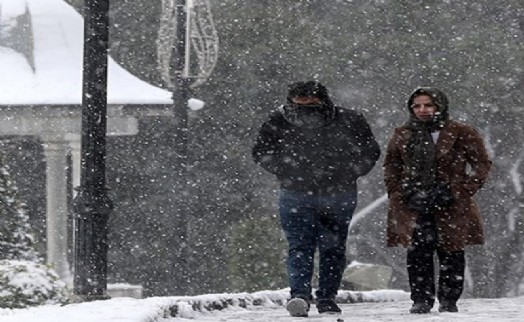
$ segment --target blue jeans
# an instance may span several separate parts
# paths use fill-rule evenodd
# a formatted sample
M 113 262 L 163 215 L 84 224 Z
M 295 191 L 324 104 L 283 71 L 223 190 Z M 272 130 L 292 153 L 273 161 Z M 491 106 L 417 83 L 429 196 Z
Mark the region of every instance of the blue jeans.
M 346 242 L 351 219 L 357 204 L 357 191 L 344 192 L 333 195 L 317 195 L 306 192 L 281 189 L 279 193 L 279 207 L 281 223 L 289 245 L 288 258 L 288 275 L 291 292 L 291 297 L 302 297 L 311 298 L 311 281 L 314 269 L 314 258 L 317 247 L 319 251 L 319 285 L 316 295 L 318 299 L 334 299 L 337 293 L 346 264 Z

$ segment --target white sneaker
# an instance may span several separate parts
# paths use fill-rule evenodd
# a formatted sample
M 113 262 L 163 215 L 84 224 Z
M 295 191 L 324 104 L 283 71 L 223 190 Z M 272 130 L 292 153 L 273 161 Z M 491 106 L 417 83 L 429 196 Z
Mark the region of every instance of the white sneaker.
M 307 317 L 310 305 L 309 304 L 306 300 L 296 297 L 298 298 L 293 298 L 287 302 L 286 308 L 292 317 Z

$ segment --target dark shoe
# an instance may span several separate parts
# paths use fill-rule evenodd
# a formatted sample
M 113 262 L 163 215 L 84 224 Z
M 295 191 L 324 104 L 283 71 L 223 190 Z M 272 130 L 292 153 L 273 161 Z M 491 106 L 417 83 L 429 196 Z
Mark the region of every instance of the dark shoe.
M 445 300 L 441 301 L 440 302 L 438 310 L 440 312 L 458 312 L 458 308 L 455 301 L 443 301 Z
M 426 302 L 415 302 L 409 311 L 413 314 L 426 314 L 430 312 L 432 308 L 432 305 Z
M 308 317 L 308 314 L 310 306 L 309 301 L 303 298 L 299 297 L 296 297 L 289 300 L 286 305 L 286 308 L 289 313 L 292 317 Z
M 317 300 L 317 302 L 316 306 L 319 313 L 321 314 L 325 313 L 326 314 L 340 314 L 342 311 L 338 305 L 337 305 L 333 299 L 319 299 L 321 300 Z

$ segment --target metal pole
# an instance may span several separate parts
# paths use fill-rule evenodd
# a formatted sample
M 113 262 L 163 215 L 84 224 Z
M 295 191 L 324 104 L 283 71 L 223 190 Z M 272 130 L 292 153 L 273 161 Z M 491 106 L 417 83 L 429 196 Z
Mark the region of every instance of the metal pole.
M 188 110 L 187 101 L 189 97 L 189 79 L 185 77 L 186 67 L 186 50 L 188 50 L 186 45 L 187 41 L 187 27 L 186 0 L 177 0 L 176 7 L 176 40 L 174 46 L 174 54 L 172 57 L 171 67 L 174 71 L 175 78 L 174 83 L 175 87 L 173 91 L 175 117 L 180 121 L 178 123 L 181 128 L 187 129 L 188 125 Z M 185 140 L 183 140 L 179 143 L 183 143 L 184 148 L 186 147 Z M 182 131 L 187 134 L 187 130 Z M 187 139 L 187 135 L 185 135 L 185 139 Z
M 187 169 L 188 147 L 188 107 L 187 103 L 189 98 L 189 80 L 184 77 L 187 35 L 186 31 L 187 27 L 187 11 L 186 0 L 176 0 L 176 37 L 171 60 L 171 68 L 174 73 L 174 87 L 173 91 L 174 111 L 176 130 L 176 140 L 175 145 L 177 156 L 176 164 L 177 184 L 177 204 L 176 215 L 178 220 L 177 234 L 181 242 L 178 246 L 179 252 L 174 265 L 178 268 L 178 274 L 181 278 L 178 291 L 182 296 L 188 293 L 190 281 L 189 282 L 188 251 L 188 239 L 187 218 L 189 215 L 188 190 L 188 176 Z
M 74 277 L 74 293 L 86 300 L 107 298 L 107 228 L 108 218 L 112 208 L 111 202 L 108 197 L 105 180 L 107 94 L 108 22 L 109 0 L 84 0 L 84 47 L 83 70 L 82 123 L 81 148 L 81 178 L 77 196 L 74 200 L 73 208 L 75 215 L 75 254 Z

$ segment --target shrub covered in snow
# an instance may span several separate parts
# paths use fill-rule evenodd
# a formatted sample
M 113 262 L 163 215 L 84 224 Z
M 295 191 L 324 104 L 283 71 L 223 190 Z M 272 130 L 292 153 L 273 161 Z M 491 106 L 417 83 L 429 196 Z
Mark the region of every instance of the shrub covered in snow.
M 66 303 L 68 299 L 68 292 L 65 283 L 59 280 L 58 275 L 52 270 L 44 265 L 29 261 L 7 260 L 0 260 L 0 308 L 23 308 L 31 306 L 50 304 L 57 304 Z
M 4 162 L 3 156 L 0 152 L 0 247 L 0 259 L 39 261 L 40 257 L 35 251 L 33 247 L 33 237 L 31 233 L 31 228 L 29 222 L 29 216 L 26 214 L 24 205 L 19 201 L 17 188 L 11 177 L 8 166 Z
M 51 269 L 41 264 L 41 256 L 34 250 L 29 218 L 25 211 L 24 206 L 18 199 L 16 186 L 11 177 L 9 169 L 5 163 L 0 151 L 0 308 L 22 308 L 36 305 L 56 303 L 63 303 L 67 301 L 66 286 Z

